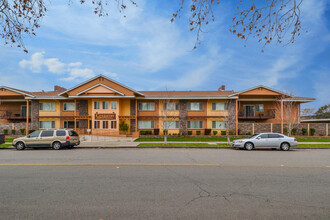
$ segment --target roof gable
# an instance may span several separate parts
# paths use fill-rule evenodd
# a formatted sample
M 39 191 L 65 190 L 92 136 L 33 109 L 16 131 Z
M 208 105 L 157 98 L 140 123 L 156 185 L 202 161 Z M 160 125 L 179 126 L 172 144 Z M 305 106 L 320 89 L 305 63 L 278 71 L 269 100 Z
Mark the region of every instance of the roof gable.
M 106 93 L 108 93 L 110 89 L 111 90 L 113 94 L 114 93 L 124 96 L 133 96 L 137 95 L 144 96 L 143 94 L 126 86 L 107 77 L 102 75 L 99 75 L 78 85 L 59 94 L 59 95 L 70 96 L 78 96 L 85 92 L 92 90 L 99 86 L 101 86 L 104 88 L 97 88 L 97 89 L 93 91 L 97 93 L 95 94 L 105 94 L 100 92 L 100 91 L 106 88 Z
M 291 96 L 285 93 L 268 87 L 261 85 L 249 89 L 238 92 L 231 95 L 229 96 L 244 95 L 268 95 L 277 96 L 282 95 Z
M 29 92 L 24 91 L 8 87 L 4 86 L 0 86 L 0 96 L 19 96 L 30 97 L 34 97 L 33 95 L 29 94 Z
M 85 90 L 78 93 L 77 92 L 78 97 L 80 95 L 102 95 L 106 94 L 111 95 L 117 95 L 124 96 L 124 94 L 103 84 L 101 83 L 99 83 Z

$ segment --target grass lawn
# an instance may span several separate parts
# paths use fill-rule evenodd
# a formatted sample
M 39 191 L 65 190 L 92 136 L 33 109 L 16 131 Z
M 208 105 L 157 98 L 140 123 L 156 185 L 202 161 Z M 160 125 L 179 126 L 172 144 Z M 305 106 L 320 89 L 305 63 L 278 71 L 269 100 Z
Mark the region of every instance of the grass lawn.
M 209 148 L 216 147 L 230 147 L 230 145 L 224 144 L 212 144 L 194 143 L 169 143 L 165 145 L 166 144 L 160 143 L 142 143 L 137 146 L 139 147 L 211 147 Z
M 0 144 L 0 148 L 7 148 L 13 145 L 11 144 Z
M 315 139 L 303 138 L 297 138 L 297 141 L 300 142 L 330 142 L 330 138 Z
M 301 144 L 296 148 L 330 148 L 330 144 Z
M 12 143 L 14 139 L 15 138 L 6 138 L 5 141 L 6 143 L 10 143 L 8 142 Z
M 188 137 L 168 137 L 167 140 L 169 141 L 186 142 L 195 142 L 193 141 L 200 142 L 226 142 L 227 140 L 227 138 L 225 137 L 216 137 L 206 138 Z M 164 138 L 160 137 L 158 138 L 139 138 L 134 141 L 137 142 L 145 142 L 160 141 L 164 141 Z M 231 142 L 233 140 L 239 139 L 237 138 L 230 138 Z

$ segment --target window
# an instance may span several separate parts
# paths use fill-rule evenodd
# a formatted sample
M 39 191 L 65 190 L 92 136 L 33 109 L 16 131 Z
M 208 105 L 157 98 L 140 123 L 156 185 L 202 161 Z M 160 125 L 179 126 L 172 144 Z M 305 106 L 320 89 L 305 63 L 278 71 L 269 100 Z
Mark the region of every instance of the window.
M 94 104 L 94 109 L 100 109 L 100 102 L 99 101 L 95 101 Z
M 79 136 L 77 132 L 70 130 L 68 131 L 69 135 L 70 136 Z
M 175 110 L 179 110 L 179 103 L 164 103 L 164 110 L 169 110 L 170 111 Z
M 138 124 L 138 128 L 141 129 L 153 129 L 154 127 L 154 121 L 139 121 Z
M 75 103 L 64 103 L 63 108 L 64 111 L 74 111 L 75 109 Z
M 104 129 L 108 129 L 109 127 L 109 121 L 102 121 L 103 126 L 101 127 Z
M 164 121 L 164 129 L 178 129 L 179 127 L 179 121 Z
M 188 110 L 193 111 L 199 111 L 203 110 L 203 103 L 199 102 L 190 102 L 192 103 L 188 103 Z
M 228 110 L 228 103 L 212 103 L 212 110 L 218 111 L 219 110 Z
M 262 104 L 257 104 L 256 107 L 256 112 L 264 112 L 264 105 Z
M 38 137 L 41 131 L 36 131 L 30 134 L 29 135 L 29 136 L 27 137 L 32 138 Z
M 282 135 L 276 134 L 268 134 L 268 138 L 284 138 Z
M 40 121 L 39 124 L 40 129 L 50 129 L 55 128 L 55 121 Z
M 212 121 L 212 128 L 215 129 L 223 129 L 227 128 L 227 122 L 223 121 Z
M 146 102 L 142 103 L 139 103 L 138 108 L 140 111 L 154 111 L 155 109 L 155 103 L 151 102 Z
M 203 121 L 188 121 L 187 124 L 188 126 L 187 127 L 191 129 L 196 129 L 203 128 Z
M 96 129 L 100 129 L 100 121 L 94 121 L 94 128 Z
M 63 130 L 57 130 L 56 132 L 56 136 L 66 136 L 66 132 Z
M 105 109 L 109 109 L 109 102 L 107 101 L 103 101 L 102 104 L 102 108 Z
M 42 131 L 40 138 L 41 137 L 52 137 L 54 135 L 54 131 Z
M 117 121 L 111 121 L 111 129 L 116 129 L 117 127 Z
M 55 103 L 40 103 L 39 105 L 39 109 L 42 111 L 55 111 Z
M 74 121 L 64 121 L 63 124 L 63 128 L 74 128 Z M 76 121 L 76 127 L 79 128 L 79 121 Z
M 259 136 L 259 137 L 263 139 L 264 138 L 268 138 L 268 134 L 263 134 Z
M 111 108 L 112 110 L 116 110 L 117 108 L 117 101 L 111 101 Z

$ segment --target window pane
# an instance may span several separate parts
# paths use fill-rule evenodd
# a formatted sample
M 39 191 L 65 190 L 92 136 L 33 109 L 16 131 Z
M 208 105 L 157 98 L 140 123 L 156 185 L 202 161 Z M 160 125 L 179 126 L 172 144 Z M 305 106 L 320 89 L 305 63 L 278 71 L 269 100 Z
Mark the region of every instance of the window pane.
M 109 109 L 109 102 L 107 101 L 103 101 L 102 104 L 102 108 L 105 109 Z
M 42 137 L 52 137 L 54 133 L 54 131 L 42 131 L 41 136 Z
M 191 102 L 190 104 L 189 102 L 188 109 L 189 110 L 197 111 L 195 110 L 199 111 L 197 110 L 202 110 L 203 108 L 203 103 L 197 102 Z
M 177 121 L 164 121 L 164 129 L 178 129 L 179 127 L 179 122 Z
M 77 132 L 71 130 L 67 132 L 69 133 L 69 136 L 79 136 Z
M 259 112 L 263 112 L 264 110 L 264 105 L 262 104 L 257 104 L 256 107 L 256 111 Z
M 212 121 L 212 128 L 215 129 L 225 129 L 227 126 L 227 122 L 223 121 Z
M 63 130 L 57 130 L 56 132 L 56 136 L 66 136 L 66 132 Z
M 38 137 L 41 131 L 36 131 L 34 132 L 29 135 L 31 138 L 34 137 Z
M 75 109 L 75 104 L 73 103 L 64 103 L 63 107 L 65 111 L 74 111 Z
M 95 101 L 94 104 L 94 109 L 100 109 L 100 102 L 99 101 Z
M 103 129 L 108 129 L 109 127 L 109 121 L 105 121 L 101 122 L 103 123 Z
M 166 109 L 171 111 L 174 110 L 178 110 L 178 103 L 164 103 L 164 107 L 165 111 Z
M 117 127 L 117 121 L 111 121 L 111 129 L 116 129 Z
M 188 121 L 188 128 L 203 128 L 203 121 Z
M 268 134 L 263 134 L 258 137 L 264 138 L 268 138 Z
M 111 109 L 116 110 L 117 108 L 117 101 L 111 101 Z
M 45 111 L 54 111 L 55 109 L 55 103 L 40 103 L 39 106 L 40 110 Z
M 139 129 L 151 129 L 155 126 L 154 125 L 153 121 L 139 121 L 138 124 Z
M 146 102 L 142 103 L 139 103 L 139 110 L 146 111 L 154 111 L 155 109 L 155 104 L 150 102 Z
M 99 129 L 100 127 L 100 121 L 94 121 L 94 127 L 95 129 Z
M 40 121 L 39 123 L 39 127 L 42 129 L 48 129 L 55 128 L 55 121 Z

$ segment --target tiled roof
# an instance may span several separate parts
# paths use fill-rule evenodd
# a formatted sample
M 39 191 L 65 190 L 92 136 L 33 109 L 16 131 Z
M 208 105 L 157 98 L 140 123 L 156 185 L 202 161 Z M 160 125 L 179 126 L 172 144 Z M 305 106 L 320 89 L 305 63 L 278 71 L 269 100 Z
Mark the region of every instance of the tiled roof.
M 54 96 L 58 96 L 58 94 L 62 91 L 42 91 L 40 92 L 31 92 L 31 94 L 37 97 L 42 97 L 47 96 L 45 97 Z
M 147 97 L 202 97 L 213 96 L 211 97 L 217 96 L 222 97 L 227 96 L 234 93 L 234 91 L 138 91 L 143 94 Z

